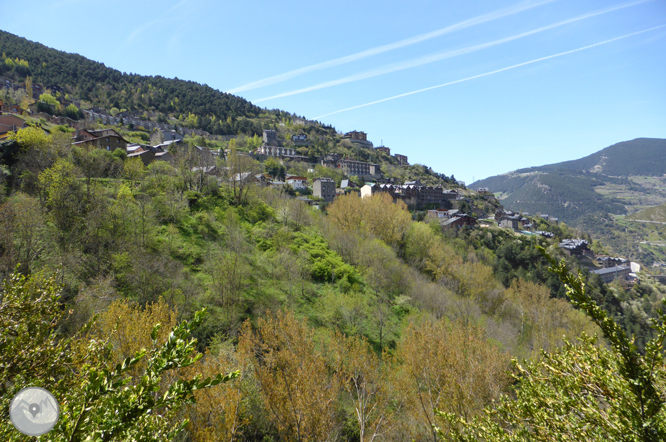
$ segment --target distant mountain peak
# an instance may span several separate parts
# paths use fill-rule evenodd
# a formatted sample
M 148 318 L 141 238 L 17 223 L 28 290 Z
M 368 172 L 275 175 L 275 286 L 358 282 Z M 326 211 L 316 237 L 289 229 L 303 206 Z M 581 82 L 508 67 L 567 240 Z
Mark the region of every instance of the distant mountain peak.
M 487 187 L 491 192 L 501 195 L 501 202 L 507 208 L 515 211 L 522 210 L 531 213 L 539 212 L 552 214 L 569 223 L 574 223 L 578 219 L 590 213 L 599 212 L 617 214 L 624 214 L 628 212 L 627 208 L 646 195 L 659 204 L 659 198 L 666 200 L 666 192 L 662 193 L 652 185 L 643 186 L 640 180 L 636 181 L 630 178 L 642 176 L 653 180 L 657 177 L 662 177 L 666 171 L 666 139 L 644 138 L 637 139 L 617 143 L 583 158 L 542 166 L 520 169 L 472 183 L 469 188 Z

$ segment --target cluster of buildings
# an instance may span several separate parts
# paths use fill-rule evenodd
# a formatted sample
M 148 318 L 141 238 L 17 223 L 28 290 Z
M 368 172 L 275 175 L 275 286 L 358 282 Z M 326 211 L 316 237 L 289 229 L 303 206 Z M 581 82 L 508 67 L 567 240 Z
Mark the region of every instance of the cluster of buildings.
M 353 130 L 355 131 L 348 132 L 343 135 L 343 139 L 347 139 L 353 144 L 359 145 L 363 147 L 373 148 L 373 143 L 367 140 L 367 133 L 360 131 Z M 408 160 L 406 155 L 395 154 L 394 157 L 401 165 L 409 165 Z M 375 150 L 383 152 L 390 155 L 390 148 L 382 145 L 374 148 Z
M 447 203 L 463 198 L 454 190 L 446 189 L 440 186 L 424 186 L 418 181 L 410 181 L 401 185 L 386 183 L 388 184 L 369 183 L 360 188 L 361 198 L 368 197 L 381 192 L 387 193 L 392 196 L 394 200 L 402 200 L 409 206 L 416 208 L 424 208 L 432 206 L 436 207 L 451 206 Z
M 20 108 L 18 104 L 12 104 L 6 103 L 2 100 L 0 98 L 0 113 L 7 114 L 20 114 Z
M 509 210 L 500 210 L 495 215 L 495 220 L 500 227 L 505 228 L 509 228 L 518 231 L 527 231 L 544 236 L 548 236 L 548 232 L 536 231 L 537 223 L 529 218 L 529 213 L 525 212 L 519 214 Z M 552 217 L 546 214 L 540 214 L 539 218 L 555 224 L 559 223 L 558 218 Z M 481 187 L 478 192 L 480 193 Z
M 518 214 L 512 211 L 502 210 L 495 213 L 495 220 L 500 228 L 510 228 L 517 231 L 532 231 L 536 229 L 536 225 L 528 218 L 529 214 L 527 213 Z
M 273 130 L 263 130 L 263 145 L 257 149 L 256 153 L 260 155 L 267 156 L 281 157 L 286 159 L 307 161 L 309 158 L 305 156 L 297 155 L 296 149 L 288 147 L 283 147 L 279 141 L 277 136 L 277 132 Z M 306 135 L 304 140 L 308 140 Z
M 337 168 L 342 170 L 346 175 L 372 179 L 380 175 L 380 166 L 376 164 L 344 158 L 341 154 L 326 154 L 318 160 L 320 165 L 330 168 Z
M 570 256 L 575 256 L 580 257 L 585 256 L 594 257 L 597 265 L 601 266 L 601 268 L 593 268 L 589 273 L 598 275 L 604 283 L 609 283 L 617 279 L 633 282 L 638 280 L 636 273 L 640 270 L 640 266 L 635 263 L 631 263 L 627 260 L 619 257 L 612 257 L 604 255 L 595 256 L 589 248 L 589 241 L 581 239 L 563 239 L 559 244 L 559 248 Z
M 334 168 L 340 168 L 345 174 L 358 176 L 371 179 L 380 175 L 380 168 L 377 164 L 354 160 L 345 158 L 338 154 L 328 154 L 316 160 L 323 166 Z M 289 160 L 299 160 L 307 162 L 312 161 L 309 157 L 298 155 L 295 148 L 282 146 L 278 139 L 276 130 L 263 130 L 263 145 L 257 149 L 256 153 L 260 155 L 280 157 Z M 349 140 L 352 144 L 367 148 L 372 148 L 390 155 L 390 148 L 385 146 L 373 147 L 373 143 L 367 140 L 367 133 L 358 131 L 351 131 L 343 135 L 343 139 Z M 298 134 L 291 137 L 292 141 L 297 144 L 304 145 L 308 144 L 307 134 Z M 394 154 L 394 158 L 402 165 L 409 165 L 407 156 L 398 154 Z
M 426 218 L 433 218 L 439 221 L 440 226 L 443 228 L 451 228 L 472 227 L 478 225 L 477 219 L 456 209 L 434 209 L 427 211 Z

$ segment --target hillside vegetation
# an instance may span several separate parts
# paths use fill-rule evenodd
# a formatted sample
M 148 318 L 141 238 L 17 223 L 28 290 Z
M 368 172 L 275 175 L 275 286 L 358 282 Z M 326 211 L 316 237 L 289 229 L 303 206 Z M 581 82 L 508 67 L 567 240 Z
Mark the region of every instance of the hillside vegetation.
M 585 286 L 562 267 L 579 268 L 576 259 L 564 255 L 556 244 L 564 238 L 592 239 L 582 230 L 537 219 L 538 228 L 553 233 L 553 239 L 493 227 L 448 230 L 383 193 L 362 199 L 353 191 L 318 209 L 295 198 L 291 192 L 236 178 L 245 172 L 344 179 L 341 170 L 297 162 L 282 164 L 272 158 L 263 163 L 247 153 L 260 145 L 259 130 L 275 128 L 281 141 L 308 158 L 333 153 L 380 164 L 387 177 L 457 188 L 457 181 L 424 165 L 399 166 L 392 156 L 344 140 L 333 128 L 314 123 L 295 124 L 290 113 L 261 111 L 244 100 L 189 82 L 123 74 L 75 55 L 59 52 L 1 32 L 2 75 L 38 81 L 67 89 L 67 96 L 51 99 L 119 109 L 143 110 L 148 118 L 205 129 L 214 135 L 191 137 L 170 148 L 171 162 L 153 161 L 148 167 L 119 148 L 113 152 L 71 143 L 71 129 L 34 118 L 1 144 L 0 247 L 0 364 L 1 440 L 23 440 L 6 417 L 10 398 L 27 384 L 44 386 L 58 394 L 62 413 L 52 440 L 305 441 L 505 440 L 600 439 L 659 440 L 665 434 L 662 330 L 658 311 L 666 291 L 648 277 L 633 285 L 618 281 L 608 285 L 582 268 Z M 568 171 L 560 175 L 530 175 L 546 193 L 564 181 L 572 199 L 597 187 L 582 179 L 590 173 Z M 466 197 L 460 209 L 494 213 L 498 201 L 458 188 Z M 230 151 L 214 160 L 221 176 L 204 174 L 205 162 L 195 145 Z M 132 140 L 150 140 L 154 133 L 120 124 L 114 128 Z M 307 143 L 296 145 L 290 135 L 307 133 Z M 617 202 L 599 196 L 598 205 L 613 208 Z M 602 332 L 604 342 L 587 337 Z
M 492 192 L 500 194 L 502 203 L 513 210 L 521 210 L 532 213 L 538 212 L 552 214 L 570 223 L 575 223 L 580 217 L 597 212 L 616 214 L 624 214 L 632 210 L 632 206 L 646 204 L 645 196 L 654 195 L 653 203 L 666 197 L 659 183 L 655 184 L 649 177 L 661 178 L 666 170 L 666 140 L 640 138 L 634 140 L 618 143 L 579 160 L 517 170 L 513 172 L 488 178 L 472 184 L 471 188 L 487 187 Z
M 642 220 L 666 223 L 666 204 L 662 204 L 662 205 L 645 209 L 630 215 L 627 218 L 635 220 Z
M 323 440 L 365 440 L 382 431 L 391 440 L 438 438 L 431 424 L 448 425 L 433 409 L 470 418 L 512 389 L 506 375 L 510 357 L 537 358 L 542 350 L 555 351 L 569 339 L 597 329 L 564 299 L 565 288 L 534 247 L 539 244 L 559 255 L 556 244 L 542 237 L 521 237 L 501 228 L 443 232 L 437 223 L 415 222 L 405 206 L 381 195 L 362 200 L 353 193 L 339 198 L 322 213 L 276 190 L 249 185 L 241 191 L 234 182 L 193 173 L 196 157 L 187 145 L 175 151 L 173 165 L 158 161 L 145 168 L 141 161 L 94 148 L 70 146 L 66 134 L 46 135 L 37 128 L 26 128 L 13 137 L 19 145 L 7 164 L 12 178 L 0 209 L 0 271 L 5 278 L 16 270 L 36 280 L 57 271 L 59 302 L 73 312 L 58 323 L 60 337 L 73 336 L 94 313 L 101 313 L 98 325 L 80 339 L 107 339 L 116 353 L 106 354 L 99 364 L 115 364 L 139 350 L 152 323 L 172 324 L 206 306 L 209 315 L 192 331 L 203 360 L 178 376 L 210 375 L 240 370 L 241 378 L 194 394 L 201 399 L 195 406 L 180 408 L 166 415 L 174 425 L 187 416 L 192 422 L 185 433 L 194 440 Z M 618 284 L 608 287 L 591 277 L 588 291 L 635 339 L 640 349 L 653 334 L 648 325 L 665 293 L 647 280 L 630 288 Z M 261 169 L 262 165 L 232 151 L 226 164 L 232 177 L 236 167 Z M 582 234 L 565 226 L 552 226 L 556 239 Z M 379 410 L 358 416 L 358 406 Z

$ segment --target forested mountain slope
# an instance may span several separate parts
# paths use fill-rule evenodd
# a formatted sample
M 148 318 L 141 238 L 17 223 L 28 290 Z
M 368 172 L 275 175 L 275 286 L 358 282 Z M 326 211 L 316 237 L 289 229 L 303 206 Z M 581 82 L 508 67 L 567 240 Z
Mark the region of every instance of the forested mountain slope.
M 190 113 L 199 116 L 196 127 L 214 134 L 227 134 L 236 133 L 237 129 L 231 124 L 237 119 L 243 117 L 249 118 L 258 116 L 263 110 L 244 99 L 194 82 L 175 79 L 169 79 L 159 76 L 146 76 L 124 73 L 76 54 L 66 53 L 0 30 L 0 53 L 4 53 L 8 58 L 27 60 L 28 66 L 16 70 L 16 78 L 23 81 L 26 76 L 32 76 L 33 81 L 48 86 L 56 85 L 62 87 L 73 95 L 90 101 L 95 105 L 108 109 L 115 107 L 132 111 L 153 109 L 163 114 L 183 115 L 187 117 Z M 0 75 L 7 75 L 11 69 L 4 63 L 0 63 Z
M 546 172 L 561 169 L 584 172 L 586 171 L 611 176 L 662 176 L 666 171 L 666 139 L 638 138 L 636 139 L 617 143 L 588 156 L 580 159 L 547 165 L 516 170 L 515 173 L 525 173 L 535 171 Z
M 569 223 L 576 223 L 584 216 L 595 213 L 625 214 L 647 204 L 659 204 L 666 200 L 664 189 L 658 182 L 666 171 L 666 139 L 657 139 L 639 138 L 634 140 L 618 143 L 579 160 L 523 169 L 478 181 L 472 184 L 471 188 L 487 187 L 490 191 L 498 194 L 503 205 L 513 210 L 520 210 L 532 213 L 540 212 L 555 216 Z

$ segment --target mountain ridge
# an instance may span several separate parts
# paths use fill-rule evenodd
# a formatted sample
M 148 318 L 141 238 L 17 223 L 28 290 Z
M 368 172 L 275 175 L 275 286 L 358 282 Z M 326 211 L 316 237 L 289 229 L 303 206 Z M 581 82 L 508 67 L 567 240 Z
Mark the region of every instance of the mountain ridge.
M 614 144 L 580 159 L 521 169 L 477 181 L 471 184 L 470 188 L 475 190 L 484 187 L 498 196 L 503 205 L 512 210 L 551 214 L 568 222 L 574 223 L 580 218 L 591 213 L 600 212 L 622 215 L 635 211 L 632 206 L 648 195 L 654 200 L 644 206 L 657 205 L 666 202 L 666 194 L 661 190 L 665 188 L 659 182 L 654 186 L 649 188 L 634 177 L 645 177 L 659 181 L 666 171 L 666 139 L 650 138 L 637 138 Z
M 666 168 L 666 139 L 640 137 L 630 140 L 616 143 L 590 155 L 579 159 L 515 170 L 514 173 L 525 173 L 531 171 L 550 171 L 560 169 L 583 171 L 617 177 L 622 176 L 636 175 L 659 176 L 663 174 Z M 643 156 L 647 154 L 652 154 L 655 149 L 664 149 L 657 155 L 652 157 L 660 161 L 653 163 L 647 163 L 640 161 L 625 161 L 632 159 L 621 154 L 627 149 L 632 149 L 632 156 Z

